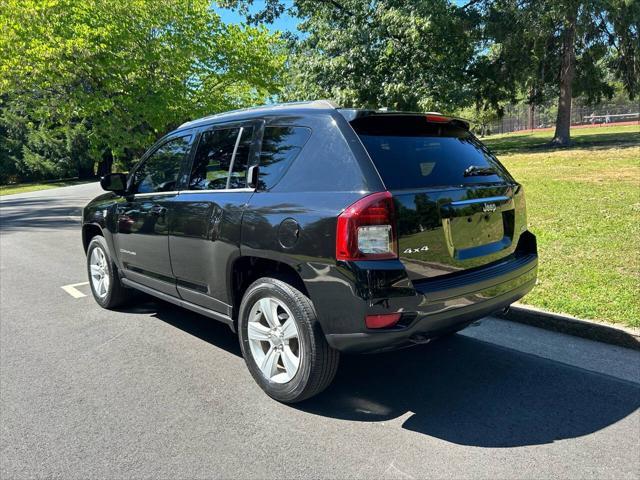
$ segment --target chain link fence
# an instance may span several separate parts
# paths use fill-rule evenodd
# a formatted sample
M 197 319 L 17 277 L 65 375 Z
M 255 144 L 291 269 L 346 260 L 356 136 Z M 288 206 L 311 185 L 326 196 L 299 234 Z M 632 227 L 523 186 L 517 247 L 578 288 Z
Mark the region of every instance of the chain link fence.
M 571 126 L 589 126 L 615 124 L 629 124 L 640 123 L 640 105 L 632 101 L 603 103 L 596 106 L 585 105 L 574 100 L 572 107 L 571 118 Z M 557 114 L 557 107 L 553 105 L 544 105 L 533 108 L 527 105 L 520 104 L 507 106 L 503 118 L 489 124 L 486 133 L 490 134 L 505 133 L 517 131 L 554 128 Z

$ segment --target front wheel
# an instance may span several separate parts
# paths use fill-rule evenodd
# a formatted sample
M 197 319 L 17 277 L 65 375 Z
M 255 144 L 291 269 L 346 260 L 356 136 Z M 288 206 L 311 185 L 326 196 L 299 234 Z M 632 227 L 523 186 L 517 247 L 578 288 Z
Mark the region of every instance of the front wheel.
M 239 324 L 240 343 L 245 361 L 254 379 L 267 394 L 279 401 L 287 403 L 299 402 L 320 393 L 331 383 L 337 370 L 339 359 L 339 353 L 328 345 L 316 317 L 315 311 L 309 298 L 297 289 L 285 282 L 271 278 L 261 278 L 250 286 L 244 296 L 240 307 Z
M 94 298 L 99 305 L 107 309 L 111 309 L 121 305 L 130 298 L 130 291 L 121 284 L 117 268 L 110 256 L 106 240 L 101 236 L 95 236 L 91 241 L 87 250 L 87 269 L 90 287 Z

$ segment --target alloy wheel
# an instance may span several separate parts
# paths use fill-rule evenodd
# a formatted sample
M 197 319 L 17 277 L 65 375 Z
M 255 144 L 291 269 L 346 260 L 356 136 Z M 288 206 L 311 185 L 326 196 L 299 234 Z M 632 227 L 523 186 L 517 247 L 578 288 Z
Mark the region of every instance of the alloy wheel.
M 249 320 L 247 324 L 247 333 L 250 349 L 253 359 L 265 378 L 276 383 L 286 383 L 292 380 L 299 369 L 302 352 L 299 333 L 294 317 L 288 307 L 279 299 L 272 297 L 264 297 L 257 301 L 253 306 L 249 314 Z
M 102 299 L 107 296 L 110 282 L 109 272 L 106 255 L 102 248 L 97 247 L 92 250 L 90 261 L 90 266 L 91 280 L 94 292 Z

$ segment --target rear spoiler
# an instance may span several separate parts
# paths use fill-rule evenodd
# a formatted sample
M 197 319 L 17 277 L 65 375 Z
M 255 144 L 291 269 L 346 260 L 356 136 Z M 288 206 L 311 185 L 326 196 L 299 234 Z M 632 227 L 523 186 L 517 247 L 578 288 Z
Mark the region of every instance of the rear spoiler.
M 461 118 L 447 115 L 437 112 L 404 112 L 379 110 L 351 109 L 339 108 L 337 110 L 349 123 L 356 119 L 369 116 L 383 116 L 387 117 L 396 116 L 420 116 L 426 118 L 427 122 L 453 124 L 462 127 L 467 130 L 469 130 L 471 121 Z

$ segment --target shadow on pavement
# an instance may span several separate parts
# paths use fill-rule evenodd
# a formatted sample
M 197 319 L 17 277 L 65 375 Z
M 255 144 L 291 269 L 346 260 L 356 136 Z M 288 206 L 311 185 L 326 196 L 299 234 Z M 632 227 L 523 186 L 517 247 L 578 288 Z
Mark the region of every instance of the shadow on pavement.
M 58 201 L 50 199 L 28 199 L 21 199 L 0 201 L 0 231 L 4 232 L 13 231 L 25 231 L 31 229 L 45 229 L 49 228 L 57 230 L 67 228 L 80 228 L 80 217 L 82 213 L 82 208 L 68 205 L 69 200 Z
M 333 384 L 319 396 L 291 407 L 317 415 L 352 421 L 389 421 L 410 413 L 402 426 L 406 429 L 461 445 L 484 447 L 511 447 L 545 444 L 591 434 L 617 422 L 640 408 L 640 385 L 458 335 L 426 345 L 384 354 L 343 356 L 338 374 Z M 152 300 L 126 312 L 149 314 L 234 355 L 241 355 L 237 337 L 227 326 L 169 304 Z
M 458 335 L 449 339 L 406 350 L 380 355 L 344 357 L 336 381 L 325 393 L 301 406 L 304 410 L 320 415 L 358 421 L 378 421 L 389 420 L 411 412 L 411 416 L 403 423 L 403 428 L 461 445 L 485 447 L 511 447 L 551 443 L 558 440 L 583 436 L 600 430 L 624 418 L 640 407 L 640 386 L 610 377 Z
M 200 315 L 166 302 L 159 300 L 140 292 L 140 303 L 122 308 L 122 312 L 137 314 L 146 314 L 171 325 L 202 340 L 237 356 L 242 356 L 239 343 L 236 334 L 226 325 L 217 321 Z

